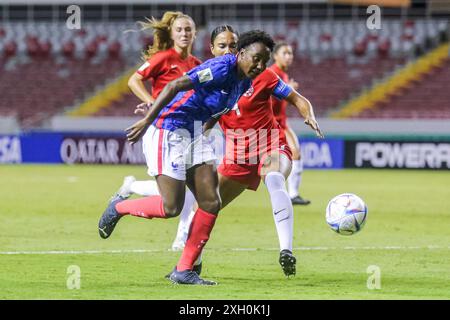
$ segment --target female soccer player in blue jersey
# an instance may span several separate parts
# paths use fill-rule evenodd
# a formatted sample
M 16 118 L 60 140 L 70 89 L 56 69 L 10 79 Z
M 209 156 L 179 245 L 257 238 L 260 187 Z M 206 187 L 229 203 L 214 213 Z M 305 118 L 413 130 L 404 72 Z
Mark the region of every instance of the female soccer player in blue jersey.
M 109 237 L 120 218 L 127 214 L 149 218 L 168 218 L 177 216 L 183 208 L 186 184 L 193 193 L 199 206 L 194 216 L 188 238 L 180 260 L 169 277 L 175 283 L 210 285 L 216 283 L 202 279 L 192 270 L 195 261 L 208 240 L 221 206 L 218 190 L 218 179 L 214 163 L 215 157 L 212 148 L 203 134 L 202 125 L 211 119 L 217 118 L 231 110 L 242 94 L 249 89 L 252 80 L 264 71 L 274 46 L 273 40 L 267 33 L 260 31 L 251 31 L 241 35 L 238 44 L 238 55 L 229 54 L 209 60 L 190 71 L 185 75 L 169 83 L 162 91 L 145 117 L 127 129 L 127 137 L 130 142 L 135 143 L 145 134 L 144 147 L 155 150 L 153 156 L 147 158 L 148 171 L 150 175 L 155 176 L 161 195 L 132 200 L 124 200 L 120 197 L 113 198 L 101 218 L 99 224 L 100 235 L 105 238 Z

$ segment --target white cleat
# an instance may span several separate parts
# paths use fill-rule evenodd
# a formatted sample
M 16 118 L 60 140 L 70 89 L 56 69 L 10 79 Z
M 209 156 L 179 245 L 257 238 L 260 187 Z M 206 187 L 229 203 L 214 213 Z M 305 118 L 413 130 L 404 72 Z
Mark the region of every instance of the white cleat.
M 123 183 L 119 190 L 118 189 L 117 195 L 125 199 L 129 198 L 133 193 L 131 190 L 131 186 L 136 180 L 137 179 L 133 176 L 126 176 L 123 181 Z

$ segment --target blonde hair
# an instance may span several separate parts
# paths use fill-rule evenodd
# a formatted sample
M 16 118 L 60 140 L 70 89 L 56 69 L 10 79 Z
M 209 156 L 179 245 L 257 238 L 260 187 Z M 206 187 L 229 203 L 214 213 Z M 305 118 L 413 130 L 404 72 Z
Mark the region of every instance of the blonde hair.
M 158 52 L 166 50 L 173 47 L 174 43 L 171 37 L 171 29 L 176 19 L 182 18 L 186 18 L 192 21 L 195 29 L 195 23 L 191 17 L 179 11 L 166 11 L 160 21 L 153 17 L 150 19 L 146 17 L 146 21 L 139 21 L 138 23 L 141 27 L 141 31 L 151 29 L 153 29 L 153 44 L 149 46 L 147 50 L 143 52 L 143 59 L 147 60 L 147 59 L 151 57 Z

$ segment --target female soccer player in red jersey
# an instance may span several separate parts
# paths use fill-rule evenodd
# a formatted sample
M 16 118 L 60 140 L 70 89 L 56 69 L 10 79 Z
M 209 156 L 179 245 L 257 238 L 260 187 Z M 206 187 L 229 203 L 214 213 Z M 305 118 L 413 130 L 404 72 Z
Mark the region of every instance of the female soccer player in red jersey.
M 161 20 L 152 19 L 147 22 L 141 22 L 142 30 L 153 29 L 153 44 L 144 55 L 145 63 L 130 78 L 128 82 L 130 88 L 137 97 L 147 104 L 152 104 L 165 86 L 171 81 L 180 77 L 188 71 L 201 63 L 199 59 L 191 55 L 191 51 L 196 31 L 195 24 L 191 17 L 180 12 L 174 12 L 168 11 L 163 16 Z M 152 93 L 150 94 L 144 86 L 144 81 L 152 81 Z
M 251 31 L 242 35 L 238 42 L 236 55 L 227 54 L 207 61 L 191 70 L 185 75 L 169 83 L 161 92 L 144 118 L 127 129 L 127 137 L 130 142 L 134 143 L 144 136 L 144 148 L 153 150 L 153 153 L 146 155 L 149 175 L 155 176 L 161 196 L 156 196 L 132 200 L 124 200 L 120 195 L 112 199 L 99 221 L 99 235 L 105 239 L 110 236 L 120 218 L 127 214 L 147 218 L 169 218 L 179 215 L 184 204 L 186 184 L 194 194 L 199 207 L 194 215 L 184 250 L 176 267 L 170 275 L 170 280 L 177 283 L 209 285 L 215 283 L 201 279 L 193 269 L 194 263 L 208 240 L 221 205 L 218 189 L 218 180 L 215 166 L 210 162 L 214 160 L 210 143 L 204 138 L 202 128 L 196 128 L 196 121 L 201 125 L 230 111 L 240 98 L 251 87 L 251 81 L 264 71 L 274 45 L 273 39 L 263 31 Z
M 227 143 L 226 155 L 218 169 L 219 175 L 219 189 L 223 208 L 246 189 L 257 190 L 260 180 L 264 181 L 270 195 L 274 212 L 274 216 L 280 243 L 280 263 L 286 275 L 295 275 L 295 258 L 292 254 L 293 222 L 292 205 L 285 189 L 284 182 L 290 171 L 290 152 L 283 132 L 275 120 L 272 110 L 270 97 L 274 95 L 278 97 L 287 99 L 297 106 L 309 125 L 321 136 L 322 135 L 315 121 L 310 103 L 296 92 L 290 88 L 271 71 L 267 69 L 253 81 L 252 88 L 238 101 L 238 108 L 228 114 L 222 116 L 219 121 L 222 128 L 226 135 Z M 237 36 L 229 26 L 215 28 L 212 34 L 211 41 L 211 50 L 216 57 L 235 50 L 237 40 Z M 189 228 L 188 218 L 180 220 L 177 237 L 172 247 L 182 248 Z M 269 137 L 269 142 L 258 145 L 259 137 L 267 133 Z M 236 144 L 236 141 L 244 142 L 244 146 Z M 245 152 L 239 152 L 242 146 Z M 209 128 L 214 124 L 209 123 Z
M 310 201 L 302 198 L 299 194 L 299 190 L 301 182 L 301 177 L 303 170 L 303 165 L 298 138 L 294 131 L 290 128 L 287 122 L 286 108 L 288 103 L 286 100 L 279 100 L 272 97 L 272 106 L 275 117 L 277 121 L 285 132 L 286 138 L 289 146 L 292 152 L 292 171 L 288 178 L 288 192 L 292 202 L 295 205 L 306 205 L 310 203 Z M 272 66 L 268 67 L 277 74 L 282 80 L 291 85 L 294 89 L 298 89 L 298 84 L 293 80 L 289 80 L 288 74 L 286 73 L 293 60 L 293 51 L 291 46 L 287 42 L 282 42 L 277 44 L 274 50 L 273 57 L 275 62 Z

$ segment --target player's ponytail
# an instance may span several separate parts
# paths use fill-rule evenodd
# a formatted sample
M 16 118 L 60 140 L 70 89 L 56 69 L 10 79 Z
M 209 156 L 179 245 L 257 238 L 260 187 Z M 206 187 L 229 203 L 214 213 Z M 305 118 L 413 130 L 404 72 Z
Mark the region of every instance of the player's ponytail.
M 186 18 L 191 20 L 195 26 L 193 19 L 189 16 L 179 11 L 166 11 L 160 21 L 153 17 L 150 19 L 146 17 L 146 21 L 141 21 L 137 23 L 141 26 L 141 31 L 149 29 L 153 29 L 153 44 L 149 46 L 147 50 L 143 54 L 143 58 L 147 59 L 154 55 L 157 52 L 166 50 L 173 47 L 174 43 L 171 37 L 171 29 L 173 24 L 176 19 L 181 18 Z

